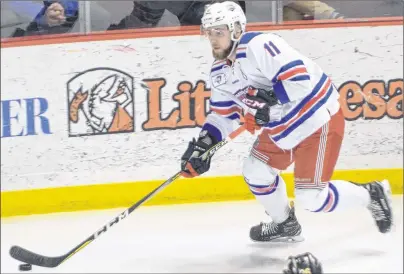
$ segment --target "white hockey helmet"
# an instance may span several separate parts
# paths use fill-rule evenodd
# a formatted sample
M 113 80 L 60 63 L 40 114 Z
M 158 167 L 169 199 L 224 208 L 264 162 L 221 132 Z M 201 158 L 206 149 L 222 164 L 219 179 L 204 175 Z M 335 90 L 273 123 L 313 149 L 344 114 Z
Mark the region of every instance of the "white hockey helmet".
M 206 29 L 223 25 L 227 25 L 231 35 L 232 41 L 239 41 L 234 37 L 235 31 L 235 27 L 236 23 L 239 23 L 243 34 L 245 32 L 247 20 L 245 15 L 241 7 L 237 3 L 230 1 L 225 1 L 223 2 L 219 2 L 205 6 L 205 11 L 203 16 L 201 20 L 202 24 L 202 29 L 206 30 Z

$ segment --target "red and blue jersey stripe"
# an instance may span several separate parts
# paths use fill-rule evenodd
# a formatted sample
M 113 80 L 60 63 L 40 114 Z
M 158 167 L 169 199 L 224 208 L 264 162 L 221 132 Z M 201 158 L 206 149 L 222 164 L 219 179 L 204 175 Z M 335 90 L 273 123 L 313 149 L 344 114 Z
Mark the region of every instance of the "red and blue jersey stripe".
M 277 97 L 282 104 L 290 102 L 289 96 L 287 91 L 283 83 L 285 81 L 290 81 L 294 82 L 299 81 L 310 80 L 310 76 L 303 61 L 299 60 L 295 60 L 281 67 L 281 68 L 275 75 L 272 79 L 273 87 L 275 93 Z
M 222 61 L 218 60 L 220 61 L 216 61 L 212 64 L 211 73 L 212 73 L 221 69 L 224 67 L 224 64 L 225 66 L 227 62 L 226 61 Z
M 333 91 L 333 86 L 330 79 L 324 74 L 323 75 L 318 83 L 309 95 L 302 100 L 297 106 L 284 117 L 280 121 L 270 122 L 265 126 L 269 128 L 269 132 L 275 142 L 280 140 L 286 137 L 308 119 L 320 108 L 326 103 L 328 99 L 331 95 Z
M 275 183 L 266 186 L 264 185 L 257 185 L 251 184 L 247 181 L 246 181 L 248 185 L 251 192 L 255 195 L 259 195 L 259 196 L 263 195 L 267 195 L 271 194 L 275 192 L 278 186 L 279 182 L 279 176 L 277 176 L 275 182 Z
M 232 101 L 226 101 L 214 102 L 210 99 L 210 110 L 226 118 L 233 120 L 240 119 L 242 111 L 242 108 Z
M 328 194 L 326 199 L 323 205 L 317 210 L 313 211 L 314 212 L 330 212 L 334 211 L 338 204 L 339 200 L 339 194 L 337 188 L 331 183 L 329 183 Z
M 274 83 L 278 81 L 283 81 L 288 80 L 295 81 L 306 80 L 310 80 L 310 76 L 307 71 L 305 64 L 300 60 L 295 60 L 281 67 L 277 74 L 273 77 L 272 82 Z
M 239 45 L 236 51 L 236 59 L 239 59 L 246 58 L 247 44 L 254 38 L 262 34 L 261 32 L 247 32 L 242 36 L 240 40 Z
M 246 58 L 246 54 L 247 48 L 246 46 L 240 46 L 242 47 L 238 47 L 236 51 L 236 59 Z

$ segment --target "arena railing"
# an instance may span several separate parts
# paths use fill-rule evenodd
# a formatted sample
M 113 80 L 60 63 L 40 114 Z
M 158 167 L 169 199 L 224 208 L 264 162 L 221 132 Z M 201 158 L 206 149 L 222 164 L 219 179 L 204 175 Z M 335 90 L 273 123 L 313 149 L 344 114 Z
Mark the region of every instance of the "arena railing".
M 135 6 L 134 2 L 128 1 L 75 1 L 64 0 L 60 3 L 65 5 L 66 23 L 59 33 L 56 28 L 40 28 L 37 33 L 35 27 L 46 23 L 46 9 L 55 1 L 2 1 L 1 7 L 2 17 L 2 47 L 70 42 L 77 42 L 103 40 L 171 36 L 199 35 L 199 24 L 190 25 L 179 20 L 174 14 L 181 14 L 181 8 L 171 7 L 172 13 L 165 11 L 164 15 L 155 27 L 143 27 L 128 27 L 124 24 L 116 27 L 124 19 L 132 14 Z M 403 25 L 403 1 L 397 0 L 391 0 L 323 1 L 295 1 L 275 0 L 273 1 L 245 1 L 246 16 L 249 21 L 247 31 L 310 28 L 337 27 L 346 26 L 391 25 Z M 143 14 L 143 18 L 154 17 L 158 9 L 153 10 L 146 6 L 147 14 Z M 164 1 L 158 1 L 159 8 L 164 7 Z M 48 2 L 48 7 L 42 3 Z M 12 17 L 15 13 L 19 16 Z M 33 29 L 31 23 L 35 23 Z M 32 27 L 27 32 L 28 27 Z

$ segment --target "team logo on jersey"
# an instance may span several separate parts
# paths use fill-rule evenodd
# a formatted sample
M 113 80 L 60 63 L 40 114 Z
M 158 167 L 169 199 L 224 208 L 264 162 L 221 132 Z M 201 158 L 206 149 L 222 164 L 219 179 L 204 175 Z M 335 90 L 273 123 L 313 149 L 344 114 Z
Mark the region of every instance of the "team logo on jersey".
M 129 132 L 134 132 L 134 81 L 133 77 L 126 73 L 113 68 L 96 68 L 82 72 L 70 79 L 67 83 L 68 112 L 68 131 L 70 137 L 79 136 Z
M 223 73 L 216 75 L 212 78 L 212 85 L 215 87 L 221 86 L 221 85 L 225 84 L 227 79 L 226 80 L 226 75 Z

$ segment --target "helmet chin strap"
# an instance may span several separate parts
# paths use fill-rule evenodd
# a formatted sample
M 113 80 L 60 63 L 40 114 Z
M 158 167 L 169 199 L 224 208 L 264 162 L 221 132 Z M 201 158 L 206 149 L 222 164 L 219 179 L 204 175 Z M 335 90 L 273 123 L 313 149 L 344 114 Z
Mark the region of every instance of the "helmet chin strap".
M 234 29 L 231 34 L 231 50 L 228 55 L 227 58 L 227 59 L 231 56 L 238 45 L 240 43 L 238 43 L 243 33 L 241 33 L 239 38 L 237 40 L 234 36 Z

